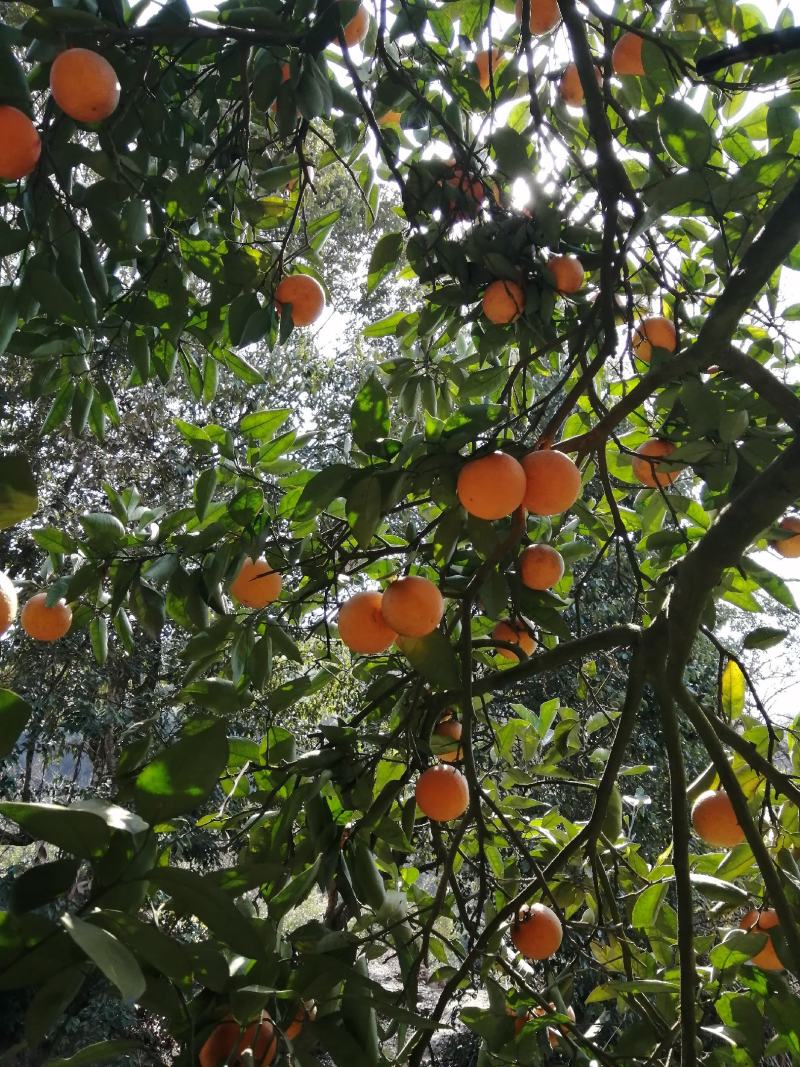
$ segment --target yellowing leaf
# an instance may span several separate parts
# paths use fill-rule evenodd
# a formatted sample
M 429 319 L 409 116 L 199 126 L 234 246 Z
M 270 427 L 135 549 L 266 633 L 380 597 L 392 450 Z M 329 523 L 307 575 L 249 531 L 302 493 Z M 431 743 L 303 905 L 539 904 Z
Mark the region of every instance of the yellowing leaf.
M 723 672 L 721 682 L 721 698 L 723 710 L 729 718 L 736 718 L 743 712 L 745 703 L 745 681 L 743 673 L 736 662 L 729 660 Z

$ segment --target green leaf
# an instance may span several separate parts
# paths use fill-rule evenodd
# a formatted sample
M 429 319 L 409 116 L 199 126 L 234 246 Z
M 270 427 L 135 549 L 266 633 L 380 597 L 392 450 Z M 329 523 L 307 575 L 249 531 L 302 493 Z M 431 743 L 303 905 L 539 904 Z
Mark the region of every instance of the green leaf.
M 72 939 L 119 990 L 124 1002 L 133 1003 L 141 997 L 146 987 L 146 981 L 139 965 L 131 951 L 109 932 L 74 915 L 64 914 L 60 920 Z
M 446 636 L 438 630 L 422 638 L 399 637 L 396 643 L 408 659 L 412 667 L 429 681 L 443 689 L 457 688 L 460 683 L 460 670 L 455 651 Z
M 648 886 L 637 898 L 632 911 L 632 925 L 638 929 L 648 929 L 656 925 L 657 918 L 670 886 L 665 882 Z
M 691 871 L 690 878 L 694 887 L 705 896 L 712 900 L 731 905 L 745 905 L 749 898 L 747 891 L 732 883 L 712 876 Z
M 371 375 L 356 396 L 351 409 L 351 423 L 354 442 L 364 451 L 371 455 L 376 443 L 388 437 L 390 432 L 388 397 L 384 387 L 375 375 Z
M 82 988 L 85 978 L 84 968 L 80 966 L 73 966 L 56 973 L 39 987 L 25 1014 L 25 1033 L 29 1044 L 34 1047 L 38 1045 L 61 1017 L 69 1005 Z
M 387 274 L 397 267 L 403 246 L 403 238 L 402 233 L 386 233 L 379 239 L 374 248 L 369 262 L 367 289 L 368 294 L 372 293 Z
M 73 1055 L 65 1058 L 49 1059 L 43 1067 L 94 1067 L 94 1065 L 105 1065 L 119 1062 L 119 1057 L 127 1053 L 148 1052 L 149 1046 L 134 1040 L 119 1039 L 98 1042 L 86 1047 Z
M 263 410 L 252 413 L 243 417 L 240 423 L 240 430 L 243 435 L 254 439 L 267 441 L 272 439 L 277 431 L 286 421 L 292 413 L 291 409 L 278 409 L 274 410 Z
M 744 675 L 736 662 L 729 660 L 723 671 L 721 681 L 721 699 L 723 711 L 730 720 L 736 718 L 744 711 L 746 687 Z
M 763 627 L 757 627 L 748 633 L 743 642 L 744 649 L 767 649 L 781 643 L 789 635 L 789 631 L 782 629 L 765 626 Z
M 8 528 L 29 517 L 37 511 L 39 506 L 37 486 L 28 460 L 22 455 L 8 453 L 0 456 L 0 529 Z
M 45 803 L 0 802 L 0 813 L 15 822 L 35 839 L 47 841 L 77 856 L 88 859 L 102 854 L 110 841 L 111 831 L 103 819 L 92 812 Z
M 255 927 L 237 907 L 228 895 L 216 886 L 210 876 L 201 876 L 187 869 L 170 867 L 155 869 L 150 876 L 151 882 L 160 888 L 172 898 L 174 909 L 179 912 L 194 915 L 204 923 L 214 935 L 235 952 L 251 959 L 258 958 L 262 950 Z
M 268 901 L 270 918 L 277 923 L 290 910 L 305 900 L 316 882 L 323 856 L 318 856 L 312 865 L 295 877 L 274 897 Z
M 659 110 L 658 119 L 658 131 L 665 148 L 671 157 L 679 164 L 687 167 L 700 168 L 709 160 L 713 146 L 713 135 L 710 128 L 699 112 L 688 104 L 672 97 L 667 97 Z
M 210 505 L 217 483 L 218 477 L 216 468 L 210 468 L 203 471 L 199 476 L 195 484 L 194 490 L 195 510 L 198 517 L 201 521 L 204 519 Z
M 11 887 L 10 902 L 12 911 L 19 913 L 33 910 L 54 900 L 71 889 L 80 866 L 80 861 L 76 859 L 62 859 L 35 865 L 22 872 L 14 881 Z
M 228 745 L 224 720 L 192 720 L 184 725 L 178 741 L 162 750 L 137 776 L 135 786 L 136 805 L 150 823 L 163 822 L 177 815 L 195 810 L 211 793 L 226 765 L 228 757 Z
M 775 600 L 792 611 L 797 612 L 797 606 L 793 595 L 784 581 L 766 568 L 757 563 L 749 557 L 743 557 L 740 565 L 747 575 L 751 578 Z
M 346 504 L 348 521 L 359 546 L 366 549 L 381 522 L 381 488 L 378 479 L 373 476 L 367 476 L 357 481 L 348 495 Z
M 7 689 L 0 688 L 0 759 L 6 758 L 13 750 L 17 740 L 29 721 L 33 710 L 30 704 L 15 693 Z
M 93 551 L 104 557 L 108 557 L 114 554 L 126 532 L 121 522 L 113 515 L 99 512 L 82 515 L 79 520 L 83 528 L 88 542 Z

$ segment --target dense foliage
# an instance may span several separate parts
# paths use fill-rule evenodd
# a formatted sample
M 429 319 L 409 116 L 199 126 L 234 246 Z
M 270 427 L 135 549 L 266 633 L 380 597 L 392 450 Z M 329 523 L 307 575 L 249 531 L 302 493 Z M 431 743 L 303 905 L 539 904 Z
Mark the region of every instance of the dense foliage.
M 699 77 L 695 61 L 768 28 L 752 6 L 626 3 L 607 12 L 590 0 L 527 0 L 383 3 L 368 14 L 355 1 L 225 3 L 201 14 L 174 0 L 157 10 L 119 0 L 4 5 L 0 37 L 0 306 L 2 562 L 26 606 L 40 589 L 47 601 L 11 626 L 0 647 L 1 839 L 16 852 L 0 920 L 0 1032 L 21 1062 L 39 1062 L 98 989 L 138 1013 L 176 1064 L 235 1060 L 240 1028 L 258 1063 L 421 1064 L 432 1036 L 456 1012 L 481 1042 L 482 1067 L 514 1063 L 751 1065 L 778 1054 L 800 1064 L 800 880 L 796 733 L 765 716 L 742 656 L 787 637 L 761 617 L 770 601 L 795 612 L 789 587 L 752 555 L 768 546 L 793 555 L 795 527 L 778 525 L 800 497 L 800 420 L 791 272 L 800 266 L 800 137 L 788 10 L 758 55 Z M 559 472 L 487 519 L 464 493 L 465 461 L 501 450 L 530 469 L 557 463 Z M 66 69 L 76 47 L 104 56 L 121 85 L 100 123 L 68 117 L 87 90 Z M 362 656 L 339 611 L 360 590 L 385 590 L 391 640 Z M 427 626 L 388 611 L 407 575 L 428 579 L 443 595 L 443 614 Z M 704 790 L 726 790 L 734 823 L 728 842 L 691 834 L 690 808 Z M 416 806 L 415 786 L 433 770 L 465 791 L 463 813 L 436 821 Z M 263 555 L 283 587 L 269 604 L 248 610 L 241 566 Z M 541 543 L 559 550 L 566 571 L 543 589 L 526 580 L 521 551 Z M 126 1061 L 142 1044 L 111 1025 L 75 1063 Z M 564 938 L 538 962 L 519 910 L 534 903 Z M 644 784 L 652 762 L 668 771 L 669 821 L 648 816 Z M 306 327 L 296 278 L 327 287 L 329 312 Z M 32 638 L 38 622 L 71 607 L 70 631 L 53 644 Z M 769 934 L 738 928 L 752 908 L 777 919 Z M 376 980 L 369 965 L 390 958 L 401 988 Z M 300 922 L 297 910 L 320 890 L 325 913 Z M 460 720 L 460 742 L 438 732 L 450 712 Z M 649 442 L 660 450 L 654 464 L 635 451 Z M 501 493 L 497 474 L 480 491 Z

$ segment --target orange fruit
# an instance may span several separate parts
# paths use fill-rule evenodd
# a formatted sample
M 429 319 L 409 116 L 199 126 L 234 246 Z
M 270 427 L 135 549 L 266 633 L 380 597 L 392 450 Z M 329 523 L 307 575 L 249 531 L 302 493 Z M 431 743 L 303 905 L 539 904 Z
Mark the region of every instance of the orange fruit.
M 619 39 L 613 48 L 611 60 L 614 73 L 621 75 L 629 75 L 642 76 L 645 72 L 642 59 L 643 39 L 637 34 L 630 32 L 626 32 Z
M 548 267 L 554 278 L 555 288 L 558 293 L 565 295 L 570 295 L 576 293 L 584 286 L 584 267 L 576 257 L 569 255 L 556 255 L 549 258 Z
M 5 634 L 16 618 L 18 607 L 18 600 L 16 590 L 12 581 L 4 572 L 0 571 L 0 635 Z
M 16 181 L 30 174 L 38 162 L 41 152 L 41 140 L 39 134 L 30 118 L 17 108 L 5 105 L 0 107 L 0 179 L 7 181 Z
M 530 906 L 523 904 L 511 928 L 511 940 L 517 950 L 526 958 L 539 960 L 548 959 L 557 951 L 562 941 L 563 933 L 562 925 L 557 915 L 547 905 L 536 903 Z
M 229 1064 L 233 1067 L 242 1067 L 243 1062 L 242 1053 L 252 1048 L 253 1061 L 257 1067 L 268 1067 L 274 1061 L 277 1051 L 277 1036 L 271 1020 L 267 1017 L 259 1023 L 252 1023 L 242 1032 L 239 1023 L 231 1017 L 225 1020 L 216 1027 L 201 1048 L 199 1054 L 200 1067 L 222 1067 Z
M 490 283 L 483 294 L 482 303 L 482 309 L 485 316 L 494 324 L 503 325 L 509 324 L 517 320 L 523 312 L 525 305 L 525 294 L 521 286 L 510 280 L 500 279 Z
M 106 119 L 115 111 L 119 103 L 120 89 L 115 70 L 108 61 L 97 53 L 83 48 L 70 48 L 60 53 L 52 63 L 50 74 L 50 87 L 53 98 L 63 111 L 78 122 L 93 123 Z
M 496 624 L 492 632 L 492 638 L 497 641 L 502 641 L 518 646 L 526 656 L 531 656 L 537 647 L 537 642 L 530 632 L 526 623 L 521 618 L 514 621 L 502 621 Z M 496 654 L 511 660 L 520 660 L 521 657 L 511 650 L 504 648 L 496 648 Z
M 556 26 L 560 20 L 560 15 L 557 0 L 530 0 L 529 28 L 532 35 L 538 36 L 548 32 Z M 521 23 L 523 15 L 523 0 L 516 0 L 516 18 Z
M 778 528 L 793 534 L 792 536 L 771 542 L 772 547 L 780 554 L 785 557 L 792 558 L 800 557 L 800 517 L 794 516 L 787 516 L 778 523 Z
M 456 743 L 460 741 L 462 734 L 462 724 L 449 714 L 442 716 L 433 732 L 439 737 L 444 738 Z M 463 750 L 460 746 L 448 751 L 441 751 L 437 753 L 437 758 L 441 761 L 449 763 L 460 761 L 463 757 Z
M 284 1031 L 284 1036 L 289 1040 L 295 1040 L 300 1034 L 308 1020 L 313 1020 L 316 1016 L 316 1008 L 313 1001 L 309 1001 L 308 1004 L 301 1002 L 291 1021 Z
M 526 548 L 519 557 L 519 575 L 523 585 L 530 589 L 537 590 L 544 590 L 552 588 L 560 581 L 564 573 L 564 560 L 560 553 L 549 545 L 545 544 L 537 544 Z
M 652 488 L 669 486 L 679 476 L 680 471 L 672 466 L 656 462 L 656 458 L 670 456 L 675 450 L 676 445 L 667 441 L 656 439 L 652 439 L 639 446 L 636 450 L 637 457 L 633 461 L 632 468 L 634 477 L 643 485 Z
M 546 1031 L 549 1044 L 552 1049 L 556 1049 L 560 1043 L 560 1034 L 568 1034 L 567 1027 L 547 1027 Z M 540 1018 L 552 1013 L 560 1011 L 554 1002 L 549 1002 L 548 1009 L 538 1006 L 533 1009 L 533 1016 Z M 574 1010 L 572 1006 L 568 1006 L 564 1013 L 573 1023 L 577 1022 Z
M 43 642 L 54 642 L 66 635 L 70 628 L 72 620 L 72 610 L 64 599 L 59 599 L 51 608 L 46 605 L 47 593 L 41 592 L 32 596 L 23 607 L 20 617 L 20 623 L 23 629 L 30 637 Z
M 489 58 L 490 54 L 488 50 L 484 50 L 477 53 L 474 60 L 478 74 L 478 80 L 481 87 L 484 91 L 488 90 L 490 83 Z M 503 57 L 502 51 L 496 47 L 491 50 L 492 64 L 492 77 L 496 79 L 499 65 Z
M 281 314 L 285 305 L 291 305 L 292 324 L 299 327 L 313 324 L 325 311 L 325 295 L 321 285 L 312 276 L 301 274 L 285 276 L 276 287 L 275 300 Z
M 571 458 L 564 453 L 556 450 L 544 449 L 526 454 L 521 461 L 526 477 L 526 489 L 523 504 L 532 514 L 546 516 L 562 513 L 574 504 L 580 494 L 581 488 L 581 477 L 579 469 Z
M 444 612 L 444 603 L 440 592 L 436 585 L 426 578 L 419 576 L 409 576 L 393 582 L 384 590 L 381 610 L 385 623 L 399 634 L 408 637 L 422 637 L 432 632 L 438 627 Z
M 738 821 L 727 793 L 721 789 L 716 791 L 709 790 L 700 794 L 692 807 L 691 820 L 695 831 L 704 842 L 715 847 L 731 848 L 745 841 L 745 835 Z
M 448 197 L 446 201 L 446 209 L 457 218 L 474 218 L 479 214 L 480 210 L 486 199 L 486 191 L 483 183 L 476 175 L 468 173 L 461 167 L 455 165 L 455 159 L 447 162 L 451 169 L 451 176 L 445 180 L 445 184 L 458 191 L 458 195 L 454 197 Z
M 457 484 L 458 500 L 469 514 L 482 519 L 495 520 L 511 514 L 521 505 L 526 487 L 526 478 L 522 465 L 512 456 L 499 451 L 470 461 L 464 465 L 459 473 Z
M 362 4 L 356 13 L 345 26 L 342 35 L 346 44 L 350 48 L 361 44 L 366 37 L 369 27 L 369 10 Z
M 433 821 L 444 822 L 459 818 L 469 807 L 469 792 L 466 779 L 458 770 L 451 766 L 439 764 L 424 771 L 418 779 L 415 790 L 416 802 L 423 814 Z
M 288 81 L 291 75 L 291 70 L 289 62 L 284 62 L 281 66 L 281 83 Z M 275 99 L 270 106 L 271 113 L 277 113 L 278 109 L 278 103 Z
M 762 911 L 752 910 L 745 915 L 740 923 L 740 928 L 746 931 L 764 933 L 770 929 L 779 926 L 779 919 L 774 909 L 766 909 Z M 767 940 L 764 946 L 751 958 L 751 962 L 762 969 L 779 971 L 784 970 L 784 966 L 777 954 L 771 936 L 767 934 Z
M 573 106 L 579 106 L 583 103 L 585 95 L 576 64 L 574 62 L 567 65 L 562 75 L 559 85 L 559 94 L 566 104 Z M 595 75 L 598 85 L 602 85 L 602 73 L 599 67 L 594 66 Z
M 375 654 L 383 652 L 390 646 L 397 636 L 396 632 L 388 626 L 382 613 L 383 594 L 377 591 L 364 591 L 355 594 L 340 607 L 338 618 L 338 626 L 340 638 L 351 651 L 362 654 Z
M 230 586 L 230 593 L 241 605 L 251 608 L 263 608 L 277 599 L 282 589 L 282 579 L 280 573 L 273 570 L 267 561 L 262 557 L 254 561 L 250 557 L 246 557 Z
M 664 316 L 653 316 L 643 319 L 633 336 L 632 344 L 636 356 L 644 362 L 649 364 L 652 354 L 652 349 L 655 347 L 664 349 L 670 353 L 674 352 L 677 346 L 677 336 L 675 327 L 673 322 Z

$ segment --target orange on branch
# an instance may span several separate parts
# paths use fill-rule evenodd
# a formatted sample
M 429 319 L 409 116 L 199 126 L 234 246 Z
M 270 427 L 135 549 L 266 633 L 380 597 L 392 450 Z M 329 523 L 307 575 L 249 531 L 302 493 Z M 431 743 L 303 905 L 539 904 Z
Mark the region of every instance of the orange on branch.
M 523 585 L 530 589 L 541 591 L 549 589 L 558 584 L 564 573 L 564 560 L 560 553 L 549 545 L 545 544 L 537 544 L 527 548 L 521 553 L 518 564 L 520 579 Z
M 659 459 L 671 455 L 675 450 L 676 446 L 671 442 L 658 439 L 652 439 L 639 446 L 636 450 L 636 457 L 633 461 L 632 468 L 634 477 L 643 485 L 650 488 L 667 487 L 678 478 L 680 471 L 672 465 L 658 462 Z
M 24 631 L 33 639 L 45 642 L 53 642 L 59 640 L 68 633 L 72 620 L 72 610 L 64 599 L 59 599 L 49 608 L 46 603 L 47 593 L 40 592 L 29 599 L 22 609 L 20 616 L 20 623 Z
M 728 795 L 723 789 L 714 791 L 709 790 L 702 793 L 697 798 L 692 808 L 691 819 L 695 831 L 704 842 L 715 847 L 731 848 L 745 841 L 745 834 L 739 823 Z
M 499 451 L 467 462 L 459 473 L 457 484 L 458 499 L 468 513 L 481 519 L 494 520 L 510 515 L 520 506 L 526 489 L 526 479 L 523 467 L 514 457 Z
M 230 586 L 230 593 L 240 604 L 246 607 L 260 609 L 277 600 L 282 588 L 282 579 L 280 573 L 273 570 L 267 561 L 262 557 L 256 560 L 246 557 Z
M 490 73 L 489 64 L 490 50 L 484 50 L 477 53 L 474 60 L 477 70 L 479 84 L 484 91 L 488 90 L 490 83 Z M 502 51 L 496 47 L 491 50 L 491 69 L 492 78 L 496 78 L 499 65 L 503 57 Z
M 377 591 L 362 591 L 349 598 L 340 608 L 338 618 L 338 626 L 340 638 L 351 651 L 367 655 L 381 653 L 388 649 L 397 636 L 397 632 L 388 626 L 382 612 L 383 594 Z
M 315 322 L 325 311 L 325 295 L 321 285 L 311 275 L 295 274 L 283 277 L 275 291 L 275 300 L 281 314 L 285 305 L 291 305 L 292 322 L 296 326 L 307 326 Z
M 17 108 L 10 106 L 0 106 L 0 179 L 7 181 L 15 181 L 25 177 L 33 171 L 41 155 L 41 140 L 39 134 L 30 118 Z
M 485 316 L 493 323 L 499 325 L 507 325 L 517 320 L 523 312 L 525 305 L 525 294 L 521 286 L 510 280 L 499 279 L 490 283 L 484 293 L 482 300 L 482 309 Z
M 451 159 L 447 162 L 452 174 L 444 180 L 444 184 L 457 191 L 457 195 L 447 197 L 445 206 L 448 212 L 457 219 L 474 219 L 479 213 L 486 200 L 486 189 L 480 178 L 455 164 L 455 160 Z
M 576 64 L 573 62 L 568 64 L 563 73 L 559 85 L 559 94 L 566 104 L 573 106 L 580 106 L 584 101 L 585 95 Z M 602 72 L 595 64 L 594 71 L 598 85 L 602 85 Z
M 16 617 L 18 608 L 18 600 L 16 590 L 12 581 L 4 572 L 0 571 L 0 636 L 9 630 Z
M 415 790 L 416 802 L 423 814 L 433 821 L 446 822 L 461 817 L 469 806 L 469 791 L 466 778 L 454 767 L 442 764 L 424 770 L 418 779 Z
M 621 75 L 628 75 L 641 76 L 645 73 L 642 56 L 643 46 L 643 38 L 632 32 L 626 32 L 619 39 L 613 48 L 611 60 L 614 73 Z
M 542 449 L 527 454 L 521 461 L 526 477 L 526 489 L 523 503 L 528 511 L 536 515 L 547 516 L 562 513 L 574 504 L 581 492 L 581 477 L 579 469 L 571 458 L 561 451 L 550 449 Z
M 462 724 L 450 715 L 441 717 L 433 733 L 439 737 L 457 743 L 461 740 L 462 733 Z M 460 761 L 463 757 L 463 750 L 459 745 L 451 750 L 435 753 L 440 761 L 450 763 Z
M 411 637 L 423 637 L 432 632 L 438 627 L 444 612 L 444 604 L 442 596 L 436 585 L 426 578 L 419 576 L 409 576 L 393 582 L 384 590 L 381 611 L 386 624 L 402 636 Z
M 772 908 L 761 911 L 752 910 L 743 917 L 740 923 L 740 928 L 748 932 L 766 933 L 767 938 L 766 943 L 751 959 L 751 963 L 765 970 L 781 971 L 785 969 L 783 964 L 777 954 L 771 936 L 767 931 L 781 925 L 776 912 Z
M 268 1067 L 274 1061 L 277 1051 L 277 1037 L 273 1024 L 268 1018 L 258 1023 L 252 1023 L 243 1032 L 238 1022 L 231 1017 L 225 1020 L 216 1027 L 201 1048 L 199 1054 L 200 1067 L 223 1067 L 227 1065 L 234 1067 L 243 1067 L 244 1062 L 243 1055 L 247 1050 L 252 1050 L 252 1061 L 256 1067 Z
M 299 1036 L 305 1025 L 309 1020 L 313 1021 L 316 1016 L 316 1008 L 312 1000 L 307 1003 L 301 1002 L 291 1020 L 284 1030 L 284 1035 L 288 1040 L 293 1041 Z
M 529 28 L 532 35 L 537 36 L 543 35 L 553 29 L 560 22 L 560 13 L 557 0 L 530 0 Z M 523 0 L 516 0 L 515 10 L 517 21 L 521 23 L 523 18 Z
M 536 640 L 531 633 L 526 623 L 521 618 L 514 621 L 502 621 L 496 624 L 492 631 L 492 638 L 497 641 L 501 641 L 518 646 L 523 653 L 528 657 L 533 654 L 537 646 Z M 495 653 L 506 659 L 518 661 L 521 657 L 510 649 L 502 648 L 497 648 Z
M 577 257 L 569 255 L 556 255 L 549 258 L 548 267 L 554 278 L 556 292 L 565 295 L 570 295 L 576 293 L 583 287 L 585 272 L 583 266 Z
M 96 52 L 82 48 L 70 48 L 60 53 L 53 61 L 50 72 L 50 87 L 54 100 L 64 112 L 78 122 L 87 123 L 99 122 L 109 117 L 117 108 L 120 96 L 120 88 L 116 73 L 110 63 Z
M 565 1035 L 569 1032 L 567 1028 L 563 1026 L 559 1028 L 548 1026 L 546 1030 L 548 1041 L 551 1048 L 555 1050 L 560 1045 L 560 1035 Z M 560 1011 L 554 1002 L 549 1002 L 548 1009 L 538 1006 L 533 1009 L 533 1016 L 539 1018 Z M 564 1013 L 572 1023 L 576 1023 L 576 1016 L 572 1006 L 568 1006 Z
M 344 28 L 342 35 L 347 46 L 351 48 L 362 43 L 367 35 L 369 27 L 369 10 L 362 4 L 356 13 L 349 21 Z
M 632 345 L 637 357 L 646 363 L 650 362 L 653 348 L 660 348 L 672 353 L 677 348 L 677 333 L 673 322 L 668 318 L 661 316 L 654 316 L 643 319 L 633 336 Z
M 778 523 L 778 529 L 791 534 L 792 536 L 771 541 L 771 546 L 781 555 L 788 558 L 800 558 L 800 516 L 787 516 Z
M 511 939 L 514 946 L 525 958 L 541 960 L 550 958 L 560 947 L 563 936 L 563 927 L 558 917 L 547 905 L 536 903 L 530 906 L 523 904 L 511 928 Z

